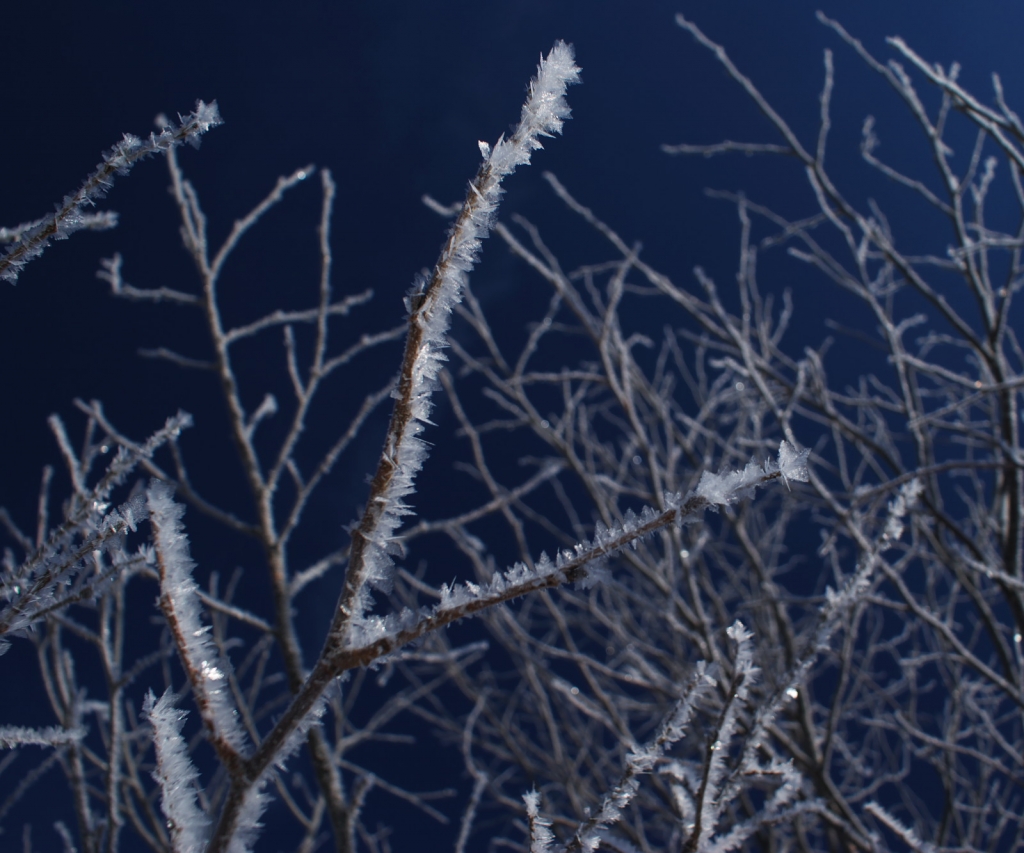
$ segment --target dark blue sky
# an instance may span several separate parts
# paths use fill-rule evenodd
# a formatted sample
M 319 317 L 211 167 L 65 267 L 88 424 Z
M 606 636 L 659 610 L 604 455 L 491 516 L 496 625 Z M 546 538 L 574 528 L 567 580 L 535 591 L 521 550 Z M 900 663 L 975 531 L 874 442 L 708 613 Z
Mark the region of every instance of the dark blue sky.
M 539 176 L 547 168 L 630 241 L 643 240 L 647 261 L 684 283 L 697 263 L 726 285 L 734 272 L 738 230 L 730 206 L 703 198 L 704 186 L 741 191 L 795 214 L 810 209 L 798 172 L 749 158 L 680 159 L 661 154 L 660 143 L 709 143 L 725 138 L 777 142 L 765 120 L 706 52 L 672 20 L 679 10 L 725 47 L 808 144 L 815 134 L 824 47 L 836 52 L 832 164 L 855 200 L 887 189 L 881 181 L 865 181 L 857 153 L 863 116 L 875 114 L 884 157 L 929 176 L 929 153 L 894 94 L 813 16 L 816 7 L 837 18 L 881 59 L 891 57 L 883 37 L 898 34 L 930 61 L 963 64 L 962 81 L 989 102 L 991 71 L 1001 73 L 1009 102 L 1024 110 L 1024 68 L 1019 61 L 1024 5 L 1006 0 L 925 0 L 850 2 L 523 0 L 403 2 L 78 2 L 24 3 L 4 10 L 0 71 L 6 115 L 0 151 L 0 224 L 9 226 L 40 216 L 77 185 L 122 132 L 147 134 L 157 113 L 189 112 L 197 98 L 218 100 L 225 122 L 181 161 L 196 184 L 217 240 L 284 174 L 310 162 L 332 169 L 339 188 L 334 238 L 336 292 L 373 288 L 377 295 L 365 323 L 376 330 L 401 321 L 403 296 L 417 270 L 434 263 L 445 225 L 419 202 L 424 192 L 446 202 L 460 198 L 479 161 L 477 140 L 493 141 L 515 121 L 538 57 L 558 38 L 574 43 L 585 82 L 568 93 L 574 117 L 530 167 L 511 177 L 502 214 L 525 212 L 556 234 L 567 219 Z M 71 400 L 99 398 L 126 432 L 141 438 L 180 407 L 203 415 L 185 449 L 210 462 L 225 442 L 217 432 L 215 389 L 164 365 L 136 358 L 138 347 L 169 344 L 202 357 L 199 327 L 172 309 L 120 304 L 94 276 L 100 258 L 122 252 L 126 279 L 140 286 L 194 287 L 161 162 L 150 161 L 116 184 L 103 208 L 119 211 L 122 225 L 110 234 L 78 234 L 29 266 L 16 287 L 0 283 L 0 362 L 4 367 L 0 447 L 0 502 L 29 527 L 41 466 L 58 458 L 45 424 L 50 412 L 60 412 L 78 430 Z M 239 315 L 295 300 L 297 291 L 315 285 L 318 190 L 311 180 L 241 250 L 228 278 Z M 533 316 L 506 250 L 492 239 L 475 283 L 484 300 L 508 307 L 509 323 Z M 355 464 L 332 487 L 339 509 L 323 518 L 337 532 L 354 517 L 366 471 Z M 780 267 L 765 289 L 791 285 L 806 317 L 821 313 L 824 290 Z M 572 223 L 556 246 L 567 263 L 604 259 Z M 361 379 L 378 385 L 397 368 L 397 349 L 365 368 Z M 899 222 L 900 236 L 911 244 L 930 235 L 926 220 Z M 22 722 L 26 708 L 0 698 L 1 722 Z M 825 331 L 810 320 L 795 332 L 815 344 Z M 379 432 L 365 441 L 366 470 L 379 449 Z M 238 564 L 210 538 L 205 554 Z

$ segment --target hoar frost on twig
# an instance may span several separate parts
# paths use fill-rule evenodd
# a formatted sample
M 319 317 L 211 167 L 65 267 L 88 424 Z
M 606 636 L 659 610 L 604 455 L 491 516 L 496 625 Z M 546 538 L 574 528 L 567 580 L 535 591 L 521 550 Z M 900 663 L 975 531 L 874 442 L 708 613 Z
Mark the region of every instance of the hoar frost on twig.
M 569 853 L 580 851 L 591 853 L 600 845 L 603 830 L 619 821 L 623 811 L 635 797 L 640 783 L 639 776 L 651 773 L 657 763 L 664 755 L 668 748 L 685 736 L 686 728 L 697 709 L 702 696 L 718 683 L 708 671 L 706 661 L 699 661 L 682 697 L 664 721 L 658 734 L 652 741 L 642 747 L 634 745 L 627 756 L 625 773 L 614 789 L 605 796 L 596 814 L 582 825 L 565 849 Z
M 681 699 L 666 718 L 655 738 L 642 747 L 634 745 L 629 751 L 621 780 L 605 795 L 594 816 L 585 821 L 561 850 L 565 853 L 590 853 L 600 847 L 609 829 L 619 822 L 639 790 L 640 776 L 651 773 L 659 762 L 665 762 L 660 773 L 672 781 L 671 788 L 687 839 L 682 848 L 689 853 L 727 853 L 736 849 L 763 825 L 814 807 L 814 802 L 795 803 L 803 778 L 790 761 L 781 761 L 772 755 L 767 764 L 757 758 L 758 747 L 772 716 L 758 713 L 754 727 L 748 730 L 741 717 L 751 705 L 750 691 L 759 671 L 753 661 L 752 634 L 737 620 L 726 632 L 735 645 L 732 677 L 721 683 L 717 668 L 709 668 L 704 660 L 697 663 Z M 686 736 L 688 725 L 709 693 L 716 687 L 725 691 L 725 705 L 710 733 L 702 767 L 690 767 L 666 758 L 669 748 Z M 714 837 L 725 810 L 753 780 L 776 785 L 759 813 L 734 825 L 721 835 Z M 550 821 L 539 815 L 539 794 L 534 790 L 523 796 L 528 816 L 532 853 L 552 853 L 554 840 Z M 730 753 L 731 742 L 742 733 L 745 743 L 733 768 Z
M 154 776 L 161 788 L 161 808 L 170 829 L 174 853 L 200 853 L 204 850 L 209 836 L 210 820 L 201 807 L 197 798 L 199 775 L 189 756 L 188 746 L 180 731 L 187 713 L 175 707 L 172 694 L 169 689 L 157 700 L 152 692 L 148 692 L 143 710 L 152 727 L 157 763 Z
M 85 730 L 80 728 L 68 729 L 52 726 L 42 729 L 36 729 L 18 726 L 0 726 L 0 749 L 9 749 L 26 745 L 59 746 L 74 741 L 80 740 L 85 734 Z
M 541 60 L 518 125 L 510 139 L 501 138 L 494 147 L 480 143 L 483 160 L 430 278 L 418 281 L 408 298 L 409 328 L 392 417 L 364 516 L 353 534 L 350 562 L 338 614 L 330 634 L 344 647 L 349 633 L 362 619 L 370 601 L 367 587 L 389 589 L 392 541 L 403 517 L 411 513 L 404 501 L 414 490 L 414 481 L 427 455 L 427 447 L 419 436 L 430 417 L 431 397 L 441 365 L 452 308 L 460 301 L 465 277 L 477 261 L 481 243 L 492 227 L 501 194 L 501 181 L 519 166 L 529 163 L 532 152 L 542 146 L 539 138 L 559 133 L 570 112 L 565 97 L 566 88 L 580 80 L 572 48 L 561 40 Z
M 192 576 L 194 564 L 189 554 L 188 543 L 181 521 L 185 508 L 173 500 L 173 488 L 165 483 L 155 482 L 147 490 L 147 502 L 153 532 L 161 585 L 160 605 L 169 626 L 191 685 L 194 697 L 214 745 L 224 758 L 233 758 L 243 747 L 245 740 L 228 687 L 228 663 L 222 659 L 215 645 L 208 635 L 209 626 L 202 626 L 198 587 Z
M 660 512 L 645 506 L 640 515 L 628 510 L 621 524 L 610 527 L 598 523 L 593 539 L 580 541 L 573 549 L 561 549 L 553 560 L 543 553 L 533 568 L 519 562 L 503 573 L 495 573 L 488 584 L 441 585 L 439 604 L 430 610 L 417 615 L 409 610 L 383 617 L 366 617 L 351 634 L 348 649 L 356 658 L 368 654 L 375 658 L 441 626 L 534 591 L 574 582 L 589 585 L 598 575 L 594 572 L 600 562 L 626 547 L 635 547 L 638 541 L 671 524 L 682 524 L 696 522 L 705 510 L 730 505 L 751 496 L 757 488 L 779 479 L 786 483 L 808 481 L 807 449 L 799 451 L 783 440 L 776 459 L 761 464 L 751 461 L 742 470 L 703 474 L 696 489 L 684 495 L 677 493 L 664 495 L 665 509 Z
M 143 140 L 128 133 L 104 155 L 103 159 L 78 190 L 66 196 L 52 214 L 13 229 L 5 229 L 5 235 L 13 244 L 0 259 L 0 279 L 15 283 L 25 265 L 40 255 L 53 239 L 65 239 L 77 230 L 111 227 L 116 224 L 116 216 L 111 214 L 90 214 L 85 210 L 105 195 L 116 175 L 124 175 L 140 160 L 186 142 L 197 145 L 202 134 L 222 123 L 216 102 L 208 104 L 198 100 L 194 112 L 180 118 L 178 126 L 169 126 Z

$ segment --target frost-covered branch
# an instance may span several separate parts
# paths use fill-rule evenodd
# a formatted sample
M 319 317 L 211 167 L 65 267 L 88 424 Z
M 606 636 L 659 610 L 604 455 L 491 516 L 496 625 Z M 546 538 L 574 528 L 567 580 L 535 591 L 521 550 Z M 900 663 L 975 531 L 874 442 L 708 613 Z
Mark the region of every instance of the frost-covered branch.
M 535 789 L 523 795 L 524 802 L 529 823 L 530 853 L 550 853 L 555 839 L 551 829 L 551 822 L 540 815 L 540 794 Z
M 199 100 L 193 113 L 180 118 L 177 126 L 170 125 L 144 139 L 129 134 L 103 155 L 103 159 L 78 190 L 66 196 L 53 213 L 34 222 L 14 229 L 17 233 L 12 245 L 0 258 L 0 279 L 15 282 L 26 264 L 40 255 L 53 239 L 65 239 L 76 231 L 86 228 L 111 227 L 114 223 L 112 217 L 87 213 L 87 209 L 107 193 L 116 175 L 125 175 L 140 160 L 153 154 L 165 152 L 184 142 L 198 144 L 200 135 L 222 123 L 216 103 L 206 104 Z
M 187 745 L 181 731 L 187 713 L 176 708 L 171 692 L 167 691 L 157 700 L 152 692 L 148 693 L 143 710 L 153 730 L 153 742 L 156 753 L 156 768 L 153 774 L 161 789 L 161 807 L 169 829 L 174 853 L 203 853 L 209 836 L 210 819 L 198 802 L 197 795 L 200 785 L 199 774 L 192 763 Z
M 708 673 L 706 663 L 700 660 L 696 666 L 682 697 L 662 724 L 657 736 L 646 745 L 631 747 L 626 763 L 625 771 L 615 788 L 606 795 L 595 815 L 579 827 L 574 837 L 564 849 L 569 853 L 580 850 L 589 853 L 600 846 L 602 831 L 620 821 L 623 811 L 634 798 L 639 787 L 641 775 L 650 774 L 672 745 L 684 737 L 691 720 L 697 711 L 703 696 L 717 684 L 716 679 Z
M 419 435 L 429 421 L 432 393 L 441 365 L 452 308 L 460 301 L 466 275 L 477 261 L 481 242 L 490 231 L 500 199 L 502 180 L 519 166 L 529 163 L 532 152 L 542 146 L 539 138 L 559 133 L 570 112 L 565 97 L 566 88 L 580 79 L 571 47 L 559 41 L 540 63 L 517 127 L 510 139 L 501 138 L 493 148 L 485 143 L 479 145 L 484 158 L 430 277 L 416 283 L 407 300 L 409 310 L 408 333 L 391 420 L 363 518 L 354 532 L 345 585 L 331 632 L 331 643 L 341 646 L 349 645 L 348 634 L 358 626 L 369 604 L 369 588 L 389 589 L 391 559 L 388 552 L 402 518 L 410 513 L 404 501 L 414 489 L 414 482 L 428 451 Z
M 153 482 L 148 489 L 146 496 L 160 576 L 160 606 L 169 627 L 209 736 L 221 759 L 229 769 L 234 769 L 244 748 L 245 738 L 230 694 L 227 668 L 230 664 L 222 658 L 208 635 L 209 627 L 202 624 L 198 588 L 192 576 L 193 563 L 181 520 L 185 508 L 173 501 L 173 489 L 165 483 Z
M 57 746 L 80 740 L 85 736 L 85 730 L 80 728 L 69 730 L 53 726 L 43 729 L 38 729 L 16 726 L 0 726 L 0 749 L 10 749 L 26 745 Z
M 560 550 L 553 561 L 545 554 L 532 566 L 520 562 L 502 574 L 495 573 L 487 584 L 467 583 L 441 586 L 439 603 L 426 615 L 406 611 L 385 617 L 368 617 L 350 636 L 350 647 L 338 658 L 344 661 L 343 668 L 365 664 L 447 624 L 533 592 L 572 583 L 592 584 L 598 577 L 601 562 L 628 547 L 635 548 L 639 542 L 668 526 L 697 522 L 706 509 L 729 506 L 751 496 L 756 489 L 777 480 L 787 483 L 808 481 L 807 450 L 798 451 L 782 441 L 777 458 L 760 465 L 752 461 L 741 470 L 716 473 L 704 472 L 695 490 L 683 496 L 677 494 L 664 496 L 665 509 L 660 512 L 646 506 L 638 516 L 628 510 L 620 525 L 609 528 L 599 524 L 592 539 L 580 541 L 571 549 Z

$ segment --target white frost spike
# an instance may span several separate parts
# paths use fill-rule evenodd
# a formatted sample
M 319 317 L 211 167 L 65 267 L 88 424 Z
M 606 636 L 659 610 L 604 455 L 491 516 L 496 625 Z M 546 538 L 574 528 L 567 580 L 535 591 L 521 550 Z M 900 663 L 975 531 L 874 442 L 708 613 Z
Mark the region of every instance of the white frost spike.
M 530 834 L 530 853 L 549 853 L 555 840 L 554 836 L 550 828 L 551 822 L 539 815 L 539 803 L 540 795 L 535 789 L 523 795 L 529 822 Z
M 530 84 L 530 95 L 523 107 L 519 125 L 511 138 L 499 140 L 489 159 L 489 163 L 499 179 L 510 173 L 518 166 L 529 162 L 532 151 L 542 147 L 539 137 L 560 133 L 565 119 L 569 118 L 571 112 L 564 97 L 567 86 L 578 83 L 580 70 L 575 64 L 573 49 L 563 41 L 557 41 L 546 58 L 540 60 L 537 76 Z
M 789 481 L 807 482 L 809 478 L 809 472 L 807 466 L 808 450 L 797 451 L 794 446 L 783 440 L 780 445 L 777 465 L 784 481 L 788 487 Z
M 190 760 L 186 743 L 180 732 L 187 712 L 175 708 L 170 689 L 157 701 L 151 690 L 147 695 L 143 709 L 153 729 L 153 740 L 156 753 L 156 769 L 153 774 L 161 789 L 161 807 L 171 832 L 174 853 L 203 853 L 208 839 L 210 820 L 198 805 L 197 794 L 198 773 Z
M 788 487 L 789 481 L 806 482 L 809 476 L 807 465 L 808 450 L 798 451 L 784 440 L 780 445 L 777 461 L 767 461 L 763 467 L 752 460 L 740 471 L 723 472 L 719 474 L 704 472 L 695 491 L 698 496 L 703 497 L 711 504 L 727 505 L 750 496 L 756 487 L 762 485 L 765 475 L 779 474 Z
M 214 737 L 219 738 L 237 750 L 243 746 L 245 740 L 228 687 L 228 664 L 221 660 L 217 647 L 207 635 L 209 628 L 201 623 L 198 587 L 192 575 L 194 564 L 189 554 L 188 541 L 181 520 L 185 509 L 173 500 L 173 488 L 155 480 L 147 491 L 147 500 L 161 575 L 161 606 L 176 634 L 175 640 L 182 655 L 204 721 Z

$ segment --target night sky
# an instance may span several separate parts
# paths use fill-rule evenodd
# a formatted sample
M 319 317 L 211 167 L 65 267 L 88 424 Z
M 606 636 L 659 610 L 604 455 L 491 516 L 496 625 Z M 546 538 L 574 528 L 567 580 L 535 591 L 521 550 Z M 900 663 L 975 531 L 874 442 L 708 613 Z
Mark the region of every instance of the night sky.
M 930 62 L 963 64 L 961 80 L 985 102 L 991 102 L 990 72 L 1000 72 L 1009 103 L 1024 111 L 1024 68 L 1019 61 L 1024 5 L 1012 2 L 935 0 L 840 2 L 512 0 L 405 2 L 89 2 L 25 3 L 5 8 L 0 69 L 5 109 L 0 226 L 40 217 L 78 184 L 122 133 L 148 134 L 158 113 L 189 113 L 197 99 L 217 100 L 226 123 L 181 155 L 182 166 L 198 189 L 216 241 L 270 189 L 278 176 L 310 163 L 331 170 L 339 188 L 333 230 L 335 292 L 374 290 L 375 298 L 349 329 L 356 335 L 402 322 L 404 295 L 417 271 L 433 264 L 447 226 L 419 200 L 425 192 L 446 203 L 460 198 L 479 161 L 478 139 L 493 142 L 515 122 L 539 55 L 560 38 L 574 44 L 584 83 L 568 92 L 573 115 L 564 132 L 510 179 L 500 215 L 523 212 L 549 232 L 566 265 L 604 258 L 540 179 L 547 169 L 629 241 L 642 241 L 646 261 L 683 283 L 700 264 L 723 286 L 734 276 L 738 229 L 733 206 L 704 197 L 704 187 L 741 191 L 793 215 L 809 210 L 811 200 L 797 168 L 746 157 L 682 158 L 661 154 L 661 143 L 781 140 L 704 48 L 673 23 L 679 10 L 725 47 L 809 147 L 816 132 L 825 47 L 836 53 L 830 168 L 852 198 L 885 197 L 892 190 L 859 160 L 860 128 L 866 114 L 875 115 L 884 157 L 933 181 L 929 152 L 898 97 L 813 15 L 817 7 L 836 18 L 882 60 L 892 57 L 883 37 L 898 34 Z M 180 309 L 116 302 L 95 275 L 100 259 L 121 252 L 126 280 L 138 286 L 195 289 L 195 277 L 181 245 L 165 165 L 154 157 L 117 182 L 100 209 L 118 210 L 122 224 L 111 233 L 78 233 L 27 267 L 16 287 L 0 283 L 0 358 L 4 371 L 0 432 L 0 501 L 21 524 L 31 528 L 41 466 L 59 461 L 45 418 L 57 411 L 77 437 L 83 425 L 72 400 L 98 398 L 125 433 L 140 439 L 180 408 L 195 413 L 198 423 L 183 442 L 200 480 L 229 502 L 240 481 L 210 473 L 229 448 L 212 380 L 137 356 L 140 347 L 170 346 L 195 357 L 207 357 L 197 320 Z M 310 179 L 243 244 L 225 278 L 225 293 L 238 318 L 305 302 L 316 290 L 319 183 Z M 378 417 L 331 483 L 319 517 L 325 542 L 340 544 L 362 501 L 386 422 Z M 519 329 L 547 298 L 494 238 L 473 281 L 480 298 Z M 798 308 L 791 349 L 818 342 L 827 333 L 819 320 L 835 295 L 806 271 L 781 262 L 761 273 L 764 289 L 792 288 Z M 17 667 L 32 663 L 16 649 L 1 659 L 0 723 L 38 723 L 38 699 Z M 193 533 L 199 568 L 244 564 L 247 557 L 198 521 Z M 394 346 L 363 362 L 344 396 L 377 387 L 396 371 L 400 351 Z M 926 245 L 932 224 L 912 213 L 894 223 L 903 245 Z M 281 359 L 249 368 L 278 382 Z M 423 475 L 437 478 L 447 462 L 435 456 Z M 439 434 L 451 419 L 438 413 Z

